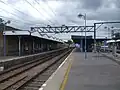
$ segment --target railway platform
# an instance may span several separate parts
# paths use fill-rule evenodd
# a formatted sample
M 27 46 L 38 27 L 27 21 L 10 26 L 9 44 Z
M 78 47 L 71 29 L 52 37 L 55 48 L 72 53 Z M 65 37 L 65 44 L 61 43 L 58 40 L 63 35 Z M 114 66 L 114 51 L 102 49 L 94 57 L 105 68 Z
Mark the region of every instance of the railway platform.
M 4 71 L 3 70 L 11 68 L 16 65 L 24 64 L 24 63 L 38 59 L 50 53 L 55 52 L 57 53 L 57 50 L 63 51 L 61 50 L 68 49 L 66 47 L 64 48 L 62 48 L 54 50 L 43 52 L 35 54 L 28 55 L 22 56 L 7 56 L 3 57 L 5 56 L 0 57 L 0 71 Z M 1 70 L 1 68 L 2 68 L 2 69 Z
M 87 59 L 84 59 L 84 53 L 80 53 L 79 51 L 74 50 L 69 56 L 59 67 L 56 71 L 42 86 L 39 90 L 119 90 L 120 88 L 120 84 L 119 86 L 120 80 L 120 71 L 119 73 L 120 68 L 119 64 L 110 59 L 106 57 L 101 54 L 89 53 L 87 53 Z
M 24 63 L 29 60 L 32 60 L 34 56 L 36 56 L 41 54 L 43 53 L 37 53 L 39 54 L 34 54 L 22 56 L 7 56 L 3 57 L 5 56 L 0 56 L 0 68 L 3 67 L 5 68 L 3 69 L 7 69 L 10 68 L 15 65 L 18 64 Z M 1 71 L 1 70 L 0 69 L 0 71 Z
M 13 60 L 14 59 L 19 57 L 17 56 L 7 56 L 3 57 L 5 56 L 0 56 L 0 62 L 4 62 L 9 60 Z

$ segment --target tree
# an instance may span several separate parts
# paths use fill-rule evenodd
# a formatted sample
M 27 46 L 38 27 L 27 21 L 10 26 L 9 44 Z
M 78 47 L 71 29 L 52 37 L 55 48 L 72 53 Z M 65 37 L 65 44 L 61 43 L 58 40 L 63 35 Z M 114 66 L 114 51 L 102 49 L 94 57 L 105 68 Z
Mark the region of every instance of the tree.
M 72 40 L 68 40 L 66 43 L 70 45 L 71 44 L 73 44 L 73 41 Z

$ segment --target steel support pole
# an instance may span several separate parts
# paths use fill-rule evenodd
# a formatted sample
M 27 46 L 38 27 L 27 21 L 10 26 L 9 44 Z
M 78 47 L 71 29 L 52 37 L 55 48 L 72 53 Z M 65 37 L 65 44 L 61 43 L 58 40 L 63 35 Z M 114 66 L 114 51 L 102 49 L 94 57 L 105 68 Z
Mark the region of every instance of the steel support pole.
M 18 36 L 19 42 L 19 56 L 21 56 L 21 36 Z
M 87 58 L 87 54 L 86 45 L 86 13 L 85 15 L 85 60 Z
M 33 40 L 33 53 L 34 55 L 34 51 L 35 47 L 34 49 L 35 45 L 34 38 Z
M 81 52 L 83 52 L 83 47 L 82 42 L 83 42 L 81 37 Z
M 5 32 L 6 24 L 4 24 L 3 37 L 4 35 L 3 39 L 4 37 L 3 41 L 4 45 L 3 43 L 4 51 L 4 56 L 6 56 L 6 37 Z
M 96 24 L 94 22 L 94 52 L 96 52 Z
M 42 47 L 41 38 L 40 41 L 40 52 L 42 52 Z
M 117 55 L 117 43 L 115 39 L 115 43 L 114 52 L 115 58 Z

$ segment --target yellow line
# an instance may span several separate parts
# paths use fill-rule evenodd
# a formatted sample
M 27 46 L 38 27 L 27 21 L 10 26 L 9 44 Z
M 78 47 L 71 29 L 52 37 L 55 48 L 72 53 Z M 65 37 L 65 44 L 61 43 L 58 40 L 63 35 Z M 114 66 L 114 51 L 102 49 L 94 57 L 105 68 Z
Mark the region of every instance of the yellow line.
M 72 65 L 72 61 L 70 62 L 65 74 L 64 79 L 61 85 L 59 90 L 64 90 L 65 88 L 65 86 L 68 80 L 68 76 Z

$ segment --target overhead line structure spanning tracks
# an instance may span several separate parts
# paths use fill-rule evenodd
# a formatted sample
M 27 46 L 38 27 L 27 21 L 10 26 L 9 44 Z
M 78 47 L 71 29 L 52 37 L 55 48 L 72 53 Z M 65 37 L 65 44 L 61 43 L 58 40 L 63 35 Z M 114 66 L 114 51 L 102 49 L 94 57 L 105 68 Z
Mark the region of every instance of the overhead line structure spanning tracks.
M 111 24 L 116 23 L 120 23 L 120 21 L 113 21 L 109 22 L 110 21 L 106 22 L 100 22 L 94 23 L 94 51 L 96 51 L 96 30 L 100 28 L 103 24 Z M 98 27 L 96 26 L 99 25 Z
M 31 31 L 39 31 L 41 33 L 66 33 L 79 32 L 85 32 L 84 29 L 85 31 L 85 26 L 63 26 L 65 27 L 61 26 L 57 26 L 53 27 L 52 26 L 48 26 L 46 27 L 31 27 Z M 94 32 L 93 28 L 95 27 L 93 26 L 86 26 L 87 30 L 86 32 Z

